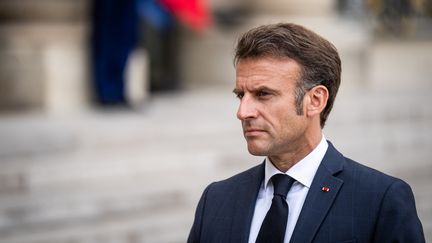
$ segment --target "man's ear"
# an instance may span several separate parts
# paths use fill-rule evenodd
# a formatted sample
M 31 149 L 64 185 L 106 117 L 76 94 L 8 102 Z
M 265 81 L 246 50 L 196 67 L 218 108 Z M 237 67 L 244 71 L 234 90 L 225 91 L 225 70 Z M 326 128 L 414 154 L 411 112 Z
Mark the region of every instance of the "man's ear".
M 329 98 L 329 93 L 328 89 L 324 86 L 323 85 L 319 85 L 314 87 L 305 94 L 308 96 L 308 103 L 307 101 L 306 111 L 305 111 L 307 116 L 314 116 L 319 115 L 323 111 L 327 104 L 328 96 Z

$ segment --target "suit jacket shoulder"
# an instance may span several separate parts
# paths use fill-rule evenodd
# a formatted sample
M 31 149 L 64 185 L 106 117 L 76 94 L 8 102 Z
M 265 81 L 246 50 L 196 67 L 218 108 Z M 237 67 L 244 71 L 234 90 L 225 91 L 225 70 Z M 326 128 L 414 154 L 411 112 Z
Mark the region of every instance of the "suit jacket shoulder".
M 409 185 L 401 180 L 365 166 L 345 157 L 340 153 L 329 142 L 329 148 L 318 169 L 308 193 L 290 242 L 294 243 L 307 242 L 410 242 L 424 242 L 423 230 L 416 211 L 413 193 Z M 403 227 L 405 222 L 410 222 L 411 226 Z M 329 187 L 329 191 L 322 190 L 323 187 Z
M 204 242 L 208 243 L 215 242 L 237 242 L 235 243 L 247 242 L 256 199 L 261 182 L 264 176 L 264 163 L 261 164 L 224 180 L 212 183 L 205 190 L 198 204 L 193 225 L 188 240 L 189 243 L 196 242 Z
M 220 181 L 214 182 L 210 185 L 212 191 L 217 192 L 221 191 L 225 193 L 234 190 L 240 185 L 251 181 L 251 179 L 256 179 L 256 180 L 265 178 L 264 177 L 264 163 L 261 164 L 253 167 L 245 171 L 239 173 L 226 179 Z
M 345 182 L 350 184 L 356 189 L 352 191 L 357 194 L 355 203 L 357 211 L 356 217 L 364 220 L 368 215 L 373 221 L 373 230 L 374 234 L 368 240 L 372 242 L 425 242 L 424 234 L 422 226 L 417 214 L 415 203 L 415 199 L 411 188 L 406 182 L 398 178 L 391 176 L 348 159 L 347 160 L 347 167 L 346 171 L 351 173 L 350 177 L 341 175 Z

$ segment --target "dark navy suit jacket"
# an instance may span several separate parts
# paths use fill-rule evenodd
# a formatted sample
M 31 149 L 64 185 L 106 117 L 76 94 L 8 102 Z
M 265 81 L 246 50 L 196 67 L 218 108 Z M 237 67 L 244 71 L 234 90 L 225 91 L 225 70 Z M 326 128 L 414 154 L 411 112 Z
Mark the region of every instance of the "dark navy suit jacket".
M 343 156 L 329 143 L 328 149 L 317 171 L 307 196 L 290 241 L 292 243 L 307 243 L 311 242 L 328 243 L 374 242 L 376 243 L 397 242 L 416 243 L 425 242 L 424 235 L 421 223 L 417 215 L 413 193 L 409 185 L 403 181 L 362 165 Z M 210 184 L 205 190 L 200 200 L 197 208 L 194 222 L 187 243 L 247 243 L 256 200 L 260 186 L 264 177 L 264 163 L 228 179 Z M 323 186 L 330 188 L 328 192 L 322 191 Z

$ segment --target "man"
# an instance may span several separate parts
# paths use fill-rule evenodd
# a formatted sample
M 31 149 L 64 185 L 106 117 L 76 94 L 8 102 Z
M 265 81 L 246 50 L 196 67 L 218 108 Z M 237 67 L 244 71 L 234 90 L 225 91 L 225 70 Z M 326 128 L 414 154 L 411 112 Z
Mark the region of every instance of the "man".
M 403 242 L 416 243 L 425 241 L 421 224 L 417 215 L 413 194 L 408 184 L 399 179 L 389 176 L 344 157 L 324 138 L 322 131 L 333 104 L 340 83 L 341 63 L 336 48 L 326 40 L 309 30 L 295 24 L 278 24 L 263 26 L 250 30 L 239 39 L 235 53 L 236 75 L 236 85 L 234 92 L 240 100 L 237 116 L 241 121 L 249 152 L 254 155 L 267 156 L 263 163 L 228 179 L 208 185 L 199 202 L 188 242 L 217 243 L 290 242 L 294 243 L 323 242 L 374 242 L 378 243 L 393 242 Z
M 125 71 L 127 60 L 137 41 L 138 33 L 138 14 L 136 8 L 136 0 L 94 0 L 92 10 L 92 34 L 91 43 L 93 74 L 93 84 L 95 93 L 95 97 L 98 103 L 105 106 L 123 106 L 127 105 L 127 101 L 125 91 Z

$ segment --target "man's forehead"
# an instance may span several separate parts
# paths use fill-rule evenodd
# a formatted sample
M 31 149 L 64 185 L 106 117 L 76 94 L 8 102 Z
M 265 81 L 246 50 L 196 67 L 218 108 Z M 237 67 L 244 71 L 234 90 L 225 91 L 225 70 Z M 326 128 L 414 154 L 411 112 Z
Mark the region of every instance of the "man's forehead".
M 239 61 L 238 65 L 236 65 L 236 78 L 252 77 L 253 78 L 260 79 L 260 77 L 272 76 L 276 75 L 293 76 L 293 75 L 298 76 L 301 70 L 301 66 L 295 60 L 286 58 L 261 58 L 257 59 L 246 59 Z
M 276 60 L 269 59 L 265 60 L 252 60 L 241 63 L 237 66 L 236 73 L 236 89 L 245 89 L 252 90 L 268 88 L 269 89 L 275 89 L 282 86 L 289 86 L 297 82 L 300 74 L 300 69 L 298 63 L 288 62 L 285 60 Z

